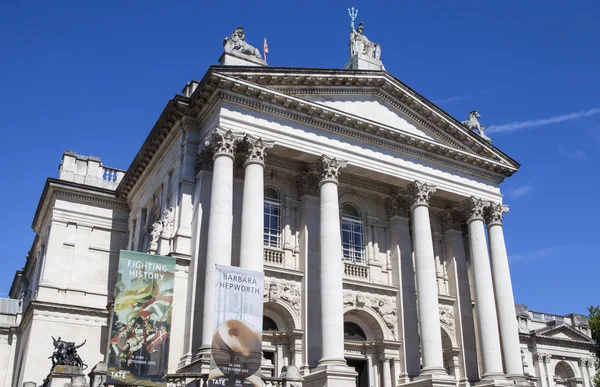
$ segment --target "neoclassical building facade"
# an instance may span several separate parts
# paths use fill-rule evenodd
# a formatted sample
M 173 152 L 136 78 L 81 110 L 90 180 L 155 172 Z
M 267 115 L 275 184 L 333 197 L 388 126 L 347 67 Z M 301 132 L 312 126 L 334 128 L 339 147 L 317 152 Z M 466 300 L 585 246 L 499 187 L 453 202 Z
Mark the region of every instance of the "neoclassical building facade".
M 447 386 L 536 384 L 540 387 L 555 387 L 547 370 L 533 373 L 531 356 L 538 353 L 524 337 L 515 309 L 502 222 L 506 209 L 499 185 L 519 169 L 519 164 L 477 132 L 453 118 L 381 68 L 360 67 L 363 59 L 370 63 L 379 58 L 358 58 L 351 69 L 270 68 L 254 55 L 225 51 L 220 65 L 211 67 L 200 81 L 191 81 L 169 101 L 128 169 L 107 168 L 98 158 L 64 152 L 57 179 L 48 178 L 32 225 L 37 234 L 23 269 L 16 275 L 9 295 L 20 302 L 10 335 L 0 352 L 9 347 L 4 375 L 5 386 L 19 387 L 26 381 L 42 382 L 50 367 L 51 334 L 77 342 L 88 340 L 79 352 L 88 365 L 99 370 L 106 357 L 109 316 L 120 248 L 176 257 L 175 297 L 170 345 L 169 374 L 191 383 L 208 372 L 214 304 L 215 263 L 264 271 L 263 372 L 265 385 L 285 385 L 285 374 L 297 369 L 304 386 L 350 386 L 391 387 L 405 384 Z M 586 373 L 575 372 L 587 387 L 594 369 L 588 367 Z M 525 372 L 521 349 L 528 348 L 529 372 Z M 580 358 L 590 359 L 594 350 L 588 345 Z

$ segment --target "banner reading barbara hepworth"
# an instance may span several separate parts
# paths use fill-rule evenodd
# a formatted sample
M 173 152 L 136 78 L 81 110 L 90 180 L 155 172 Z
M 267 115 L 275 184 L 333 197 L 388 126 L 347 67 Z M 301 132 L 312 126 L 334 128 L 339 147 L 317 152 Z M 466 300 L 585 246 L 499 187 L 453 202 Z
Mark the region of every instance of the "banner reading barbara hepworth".
M 237 387 L 241 386 L 256 387 L 262 386 L 260 371 L 262 356 L 262 336 L 264 277 L 263 273 L 235 267 L 216 265 L 216 292 L 215 315 L 213 323 L 214 332 L 212 339 L 212 357 L 208 383 L 209 386 L 220 386 Z
M 121 250 L 120 255 L 110 335 L 109 341 L 108 370 L 106 384 L 158 387 L 166 387 L 167 379 L 169 350 L 175 267 L 175 258 Z

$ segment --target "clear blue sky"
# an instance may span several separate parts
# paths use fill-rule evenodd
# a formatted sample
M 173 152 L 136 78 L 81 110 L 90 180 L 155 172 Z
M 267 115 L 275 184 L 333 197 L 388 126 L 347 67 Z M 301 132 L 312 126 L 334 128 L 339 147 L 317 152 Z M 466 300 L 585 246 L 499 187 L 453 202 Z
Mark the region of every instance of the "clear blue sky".
M 172 1 L 18 1 L 4 2 L 0 10 L 0 104 L 2 136 L 0 208 L 4 221 L 0 223 L 0 296 L 6 296 L 15 271 L 22 267 L 34 236 L 30 225 L 47 176 L 55 177 L 64 150 L 101 157 L 105 165 L 127 168 L 167 101 L 192 78 L 200 79 L 211 64 L 215 64 L 222 51 L 222 41 L 239 25 L 245 27 L 248 42 L 260 48 L 266 35 L 270 47 L 269 64 L 276 66 L 342 68 L 347 59 L 348 7 L 357 7 L 368 38 L 382 45 L 382 58 L 388 71 L 459 119 L 466 119 L 467 112 L 478 108 L 495 144 L 522 164 L 520 171 L 502 185 L 506 203 L 512 207 L 504 222 L 516 300 L 532 309 L 556 313 L 585 312 L 588 304 L 600 304 L 597 288 L 600 260 L 598 244 L 600 132 L 600 30 L 598 1 L 372 1 Z

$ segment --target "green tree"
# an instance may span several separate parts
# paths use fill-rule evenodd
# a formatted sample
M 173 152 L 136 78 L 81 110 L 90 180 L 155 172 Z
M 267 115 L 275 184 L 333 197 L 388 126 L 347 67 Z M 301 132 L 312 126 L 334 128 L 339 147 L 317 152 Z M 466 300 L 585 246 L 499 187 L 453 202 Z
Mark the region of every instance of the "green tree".
M 588 316 L 589 320 L 588 323 L 591 329 L 592 337 L 596 342 L 596 354 L 599 358 L 600 356 L 600 306 L 592 306 L 594 305 L 588 307 Z M 593 378 L 593 381 L 596 387 L 600 387 L 600 372 L 599 370 Z

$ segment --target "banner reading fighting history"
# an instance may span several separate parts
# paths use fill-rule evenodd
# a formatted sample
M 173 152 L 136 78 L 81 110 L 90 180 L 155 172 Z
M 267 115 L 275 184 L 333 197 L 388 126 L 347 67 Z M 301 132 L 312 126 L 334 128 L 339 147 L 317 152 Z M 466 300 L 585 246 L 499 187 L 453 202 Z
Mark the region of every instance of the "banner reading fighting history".
M 164 387 L 167 381 L 168 364 L 175 267 L 175 258 L 121 250 L 120 255 L 109 343 L 108 370 L 106 384 Z
M 262 336 L 264 277 L 264 273 L 233 267 L 216 265 L 216 303 L 212 344 L 212 357 L 208 383 L 209 386 L 226 386 L 231 387 L 242 386 L 255 387 L 262 386 L 260 370 L 262 357 Z

